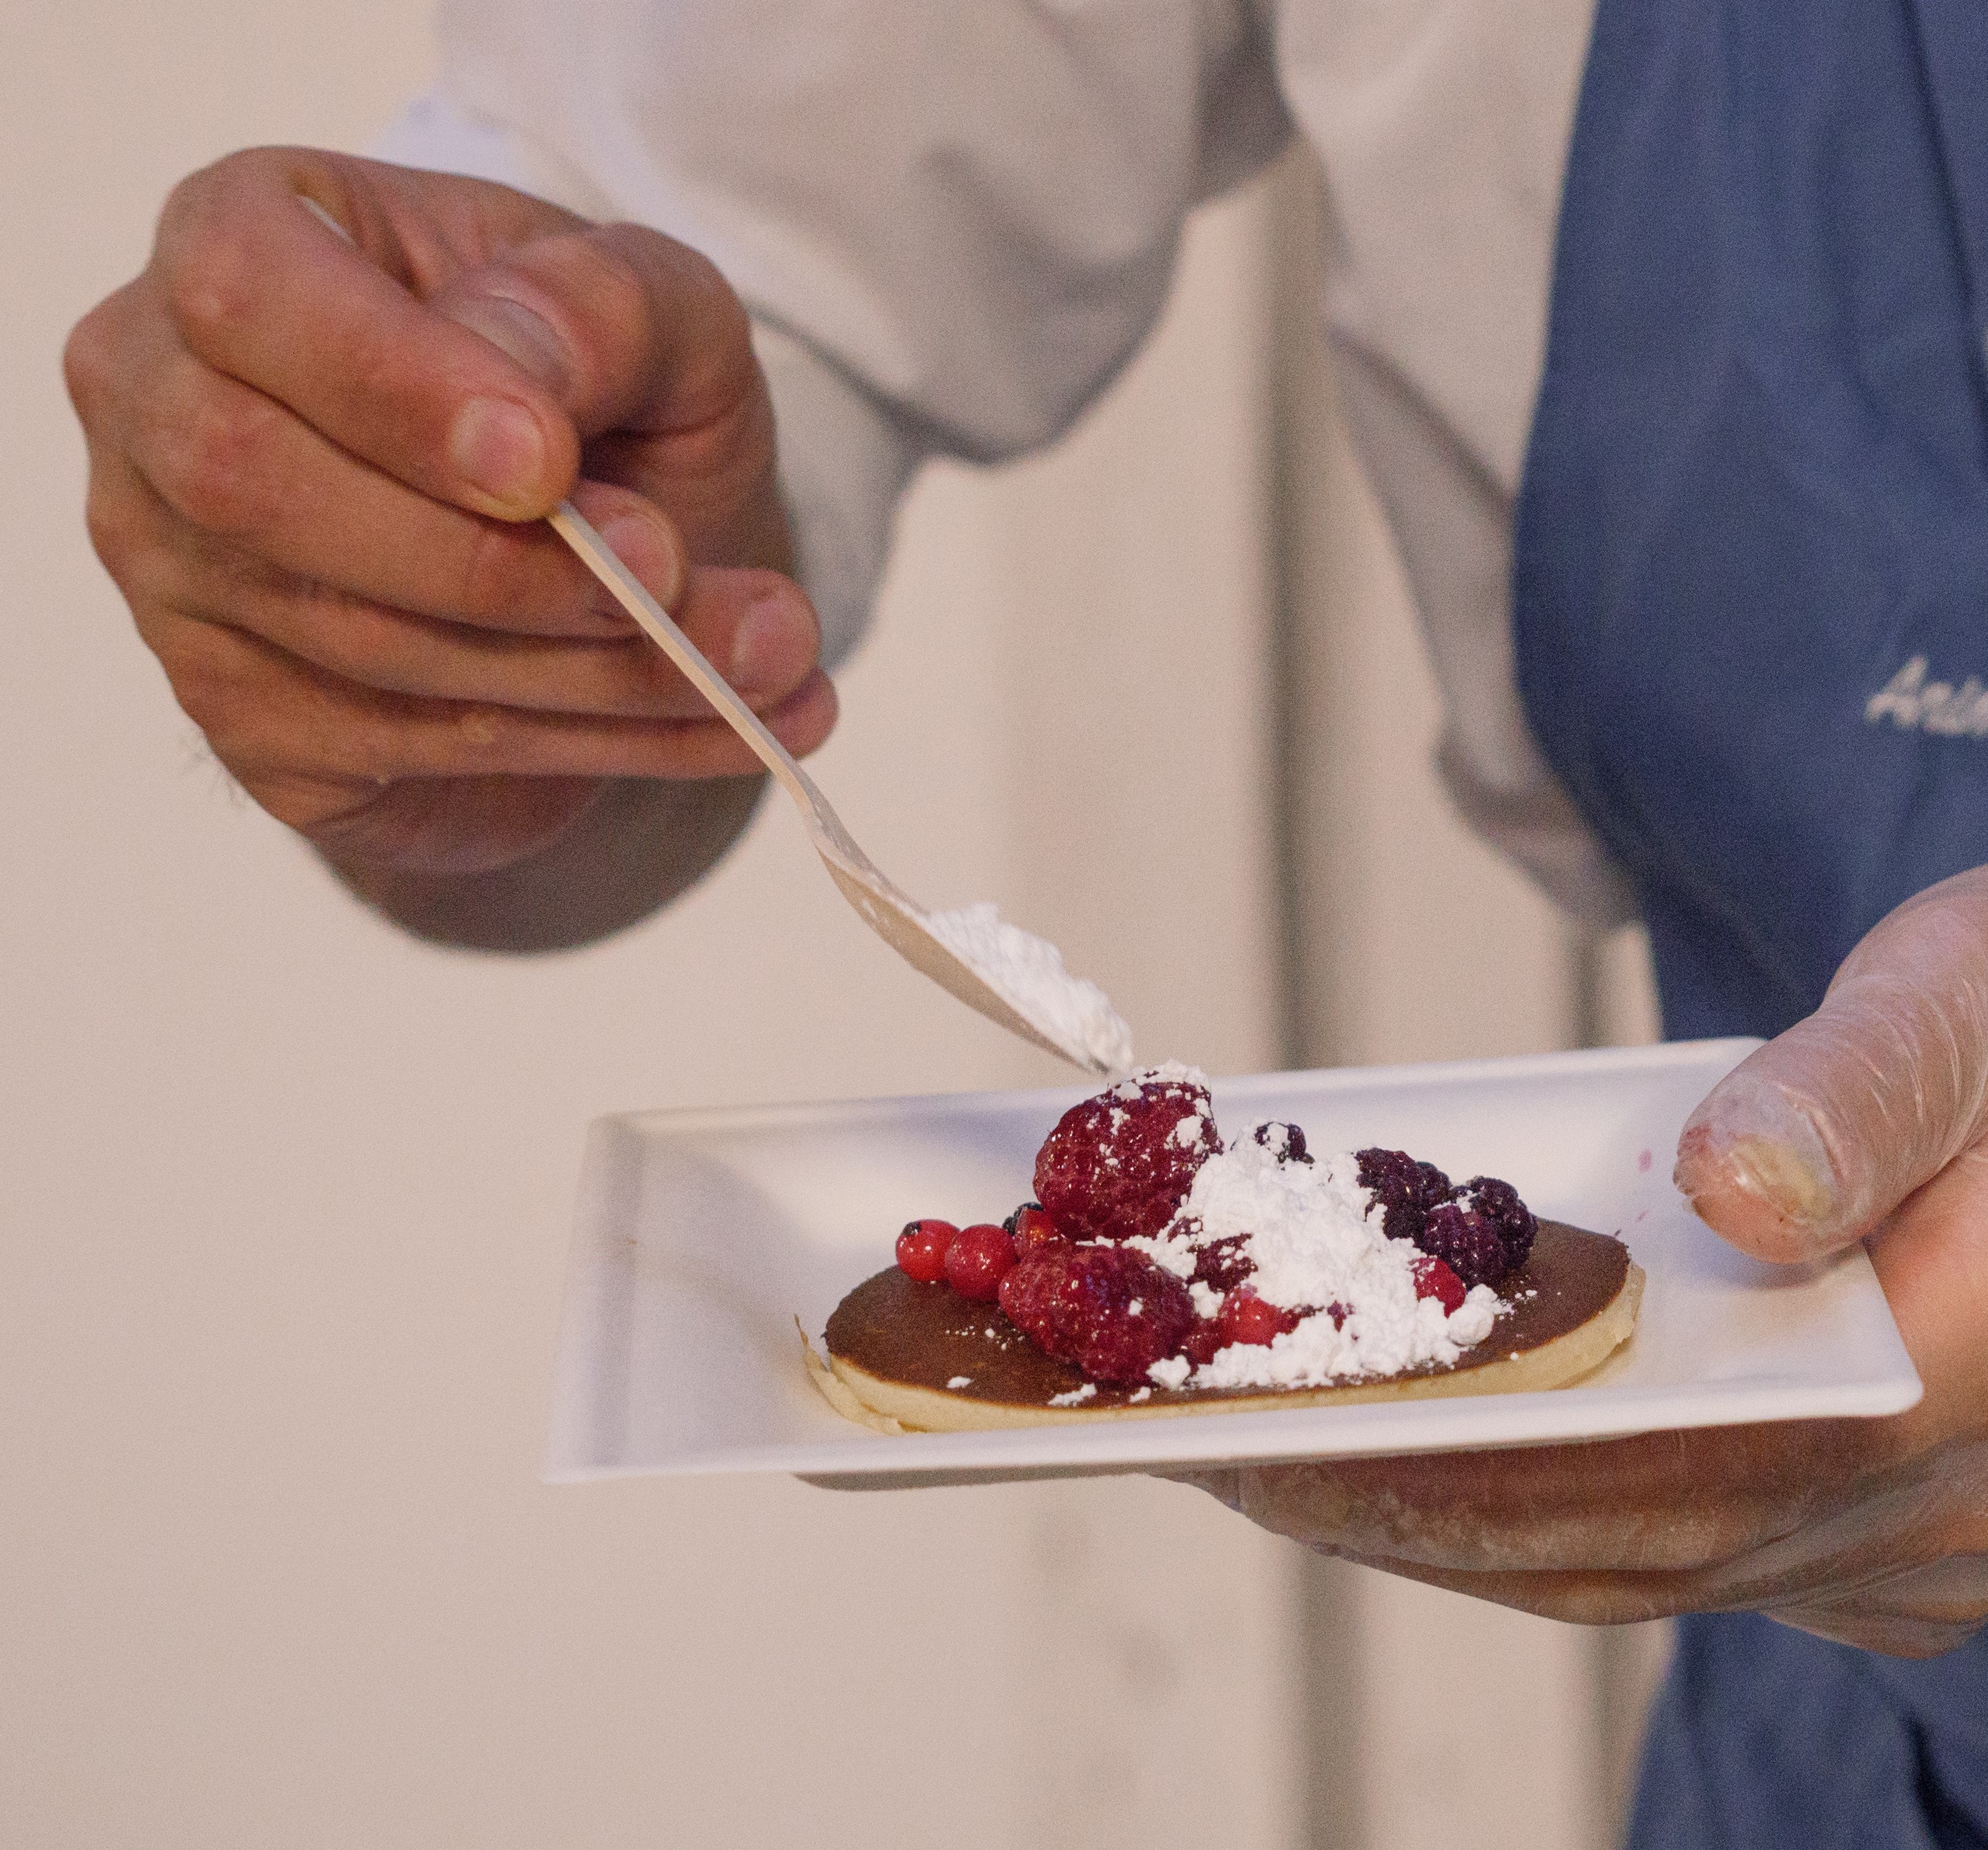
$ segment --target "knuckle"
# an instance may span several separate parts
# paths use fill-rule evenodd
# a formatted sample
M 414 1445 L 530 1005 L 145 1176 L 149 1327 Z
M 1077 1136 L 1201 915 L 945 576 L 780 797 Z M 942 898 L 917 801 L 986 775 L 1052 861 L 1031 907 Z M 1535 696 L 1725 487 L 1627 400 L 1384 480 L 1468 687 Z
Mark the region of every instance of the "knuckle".
M 234 751 L 245 719 L 246 705 L 238 677 L 221 660 L 217 651 L 184 638 L 177 644 L 156 633 L 145 638 L 159 658 L 181 710 L 207 738 L 217 754 L 226 761 Z
M 72 330 L 64 345 L 62 358 L 64 385 L 73 406 L 86 427 L 92 422 L 104 399 L 112 374 L 110 332 L 110 304 L 106 299 L 85 315 Z
M 245 290 L 242 273 L 245 267 L 238 241 L 218 229 L 203 235 L 196 249 L 171 267 L 165 281 L 167 300 L 172 318 L 190 347 L 198 352 L 211 353 L 245 317 Z
M 170 681 L 174 678 L 174 670 L 178 646 L 177 638 L 181 618 L 178 614 L 148 600 L 133 600 L 130 607 L 134 627 L 141 641 L 159 661 Z
M 210 211 L 217 198 L 232 191 L 239 176 L 264 158 L 263 150 L 242 149 L 228 153 L 185 174 L 171 188 L 160 212 L 160 229 L 164 235 L 177 235 L 188 222 Z
M 644 227 L 625 225 L 611 228 L 617 244 L 638 239 L 651 242 L 660 249 L 672 289 L 695 303 L 701 312 L 712 317 L 715 330 L 744 340 L 749 323 L 744 307 L 717 264 L 695 247 Z
M 225 759 L 230 755 L 232 723 L 236 717 L 234 704 L 212 678 L 198 671 L 184 670 L 168 675 L 176 702 L 186 717 L 206 736 L 218 755 Z
M 93 470 L 85 505 L 85 526 L 94 552 L 115 580 L 123 584 L 140 553 L 147 525 L 135 495 L 108 482 L 101 471 Z
M 548 254 L 557 276 L 559 293 L 573 304 L 583 304 L 584 340 L 591 350 L 583 356 L 584 364 L 597 377 L 652 345 L 651 326 L 654 310 L 647 279 L 632 256 L 614 239 L 583 232 L 561 238 Z
M 686 268 L 686 286 L 708 321 L 708 335 L 713 351 L 729 371 L 757 370 L 752 349 L 750 318 L 743 303 L 718 266 L 701 252 L 683 246 L 681 259 Z
M 235 190 L 226 183 L 224 161 L 181 182 L 169 199 L 161 225 L 164 289 L 168 312 L 188 343 L 198 350 L 211 350 L 248 316 L 257 260 L 250 228 L 231 197 Z
M 218 534 L 238 538 L 251 537 L 265 529 L 270 510 L 272 486 L 267 467 L 271 412 L 246 401 L 221 405 L 208 401 L 191 408 L 177 423 L 157 432 L 153 460 L 154 483 L 165 499 L 195 526 Z

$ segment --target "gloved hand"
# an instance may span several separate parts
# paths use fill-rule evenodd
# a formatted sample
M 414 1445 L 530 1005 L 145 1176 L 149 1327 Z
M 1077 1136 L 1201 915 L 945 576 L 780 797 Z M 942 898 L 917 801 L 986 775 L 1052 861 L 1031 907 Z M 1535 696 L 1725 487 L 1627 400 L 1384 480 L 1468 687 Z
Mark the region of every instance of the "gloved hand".
M 1751 1055 L 1699 1108 L 1680 1139 L 1675 1180 L 1707 1223 L 1741 1250 L 1769 1260 L 1798 1261 L 1864 1240 L 1926 1392 L 1919 1406 L 1895 1419 L 1780 1423 L 1500 1451 L 1242 1468 L 1195 1480 L 1266 1527 L 1334 1554 L 1552 1618 L 1618 1622 L 1693 1611 L 1755 1608 L 1820 1635 L 1898 1656 L 1930 1656 L 1961 1642 L 1988 1618 L 1988 868 L 1931 888 L 1882 921 L 1842 966 L 1817 1013 Z

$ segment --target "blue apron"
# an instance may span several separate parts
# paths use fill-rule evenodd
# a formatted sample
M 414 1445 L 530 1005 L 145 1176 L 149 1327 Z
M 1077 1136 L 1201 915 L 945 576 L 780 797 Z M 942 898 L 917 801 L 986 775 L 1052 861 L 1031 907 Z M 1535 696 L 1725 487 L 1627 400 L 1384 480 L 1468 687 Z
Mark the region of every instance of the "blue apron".
M 1532 726 L 1560 778 L 1640 891 L 1670 1035 L 1774 1034 L 1814 1008 L 1841 959 L 1888 909 L 1936 880 L 1988 859 L 1988 0 L 1601 0 L 1572 144 L 1556 261 L 1547 359 L 1518 512 L 1514 583 L 1520 685 Z M 1988 1634 L 1924 1665 L 1848 1651 L 1747 1615 L 1685 1621 L 1679 1665 L 1655 1715 L 1632 1841 L 1638 1849 L 1988 1844 Z

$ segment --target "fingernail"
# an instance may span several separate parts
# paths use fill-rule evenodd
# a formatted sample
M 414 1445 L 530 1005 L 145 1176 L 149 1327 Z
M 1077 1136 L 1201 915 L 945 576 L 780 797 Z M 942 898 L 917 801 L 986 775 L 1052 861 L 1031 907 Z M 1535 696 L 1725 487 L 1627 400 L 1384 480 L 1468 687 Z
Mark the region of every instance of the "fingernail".
M 1836 1207 L 1836 1189 L 1825 1162 L 1821 1166 L 1786 1142 L 1760 1137 L 1741 1137 L 1733 1144 L 1727 1155 L 1736 1182 L 1790 1221 L 1804 1225 L 1820 1225 L 1831 1217 Z
M 501 511 L 536 512 L 534 497 L 541 485 L 546 465 L 546 442 L 537 419 L 523 407 L 509 401 L 481 397 L 470 401 L 458 414 L 450 433 L 448 453 L 466 482 L 497 502 Z
M 682 587 L 683 561 L 673 534 L 661 520 L 631 512 L 612 518 L 600 529 L 604 541 L 658 601 L 667 607 L 676 603 Z M 603 594 L 614 612 L 620 615 L 620 605 L 604 590 Z
M 1807 1117 L 1777 1091 L 1728 1081 L 1702 1104 L 1681 1135 L 1673 1180 L 1699 1216 L 1727 1240 L 1757 1257 L 1783 1262 L 1807 1259 L 1827 1246 L 1844 1218 L 1841 1184 L 1828 1149 Z
M 749 604 L 734 635 L 728 679 L 741 692 L 770 692 L 782 678 L 783 666 L 792 656 L 796 617 L 786 597 L 776 594 L 757 597 Z
M 565 343 L 547 320 L 522 303 L 502 296 L 477 295 L 448 302 L 441 310 L 448 318 L 478 333 L 506 354 L 535 380 L 556 394 L 563 394 L 570 382 L 572 362 Z

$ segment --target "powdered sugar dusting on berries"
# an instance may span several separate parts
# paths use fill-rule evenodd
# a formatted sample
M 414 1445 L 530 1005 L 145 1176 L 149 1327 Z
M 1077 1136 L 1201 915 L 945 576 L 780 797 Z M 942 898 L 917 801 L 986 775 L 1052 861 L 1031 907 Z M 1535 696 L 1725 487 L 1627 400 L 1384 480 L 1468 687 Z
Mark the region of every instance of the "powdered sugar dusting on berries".
M 1080 1054 L 1100 1071 L 1122 1072 L 1133 1066 L 1134 1054 L 1130 1029 L 1097 985 L 1070 974 L 1056 945 L 1001 919 L 992 902 L 981 902 L 963 908 L 925 915 L 927 928 L 1023 1016 L 1060 1045 Z
M 1182 1118 L 1175 1126 L 1172 1134 L 1174 1139 L 1185 1148 L 1193 1149 L 1212 1143 L 1212 1127 L 1209 1119 L 1202 1114 Z
M 1351 1152 L 1309 1162 L 1289 1160 L 1278 1138 L 1259 1142 L 1253 1135 L 1211 1155 L 1199 1167 L 1175 1220 L 1157 1236 L 1126 1241 L 1175 1277 L 1192 1280 L 1202 1253 L 1217 1242 L 1230 1242 L 1250 1267 L 1247 1287 L 1270 1305 L 1303 1314 L 1297 1327 L 1265 1344 L 1233 1342 L 1195 1368 L 1178 1356 L 1153 1365 L 1148 1378 L 1163 1387 L 1281 1388 L 1321 1385 L 1354 1376 L 1394 1375 L 1424 1364 L 1449 1365 L 1489 1334 L 1499 1304 L 1495 1292 L 1480 1286 L 1448 1314 L 1439 1297 L 1418 1295 L 1415 1268 L 1421 1256 L 1410 1240 L 1388 1238 Z M 1226 1294 L 1196 1281 L 1189 1290 L 1198 1316 L 1218 1315 Z
M 1266 1121 L 1225 1148 L 1203 1074 L 1173 1062 L 1128 1077 L 1065 1111 L 1036 1152 L 1035 1195 L 999 1225 L 921 1220 L 908 1224 L 898 1242 L 899 1266 L 920 1285 L 940 1282 L 968 1300 L 998 1298 L 1012 1334 L 1077 1368 L 1087 1382 L 1128 1387 L 1276 1392 L 1451 1365 L 1489 1336 L 1506 1305 L 1490 1287 L 1526 1260 L 1537 1223 L 1510 1184 L 1481 1175 L 1457 1188 L 1435 1165 L 1379 1146 L 1316 1159 L 1300 1126 Z M 1053 1404 L 1074 1407 L 1093 1392 L 1080 1388 Z
M 1198 1168 L 1217 1144 L 1206 1086 L 1189 1069 L 1176 1067 L 1155 1070 L 1070 1108 L 1057 1122 L 1038 1151 L 1034 1176 L 1036 1198 L 1058 1233 L 1075 1240 L 1120 1240 L 1131 1236 L 1157 1234 L 1172 1220 Z

